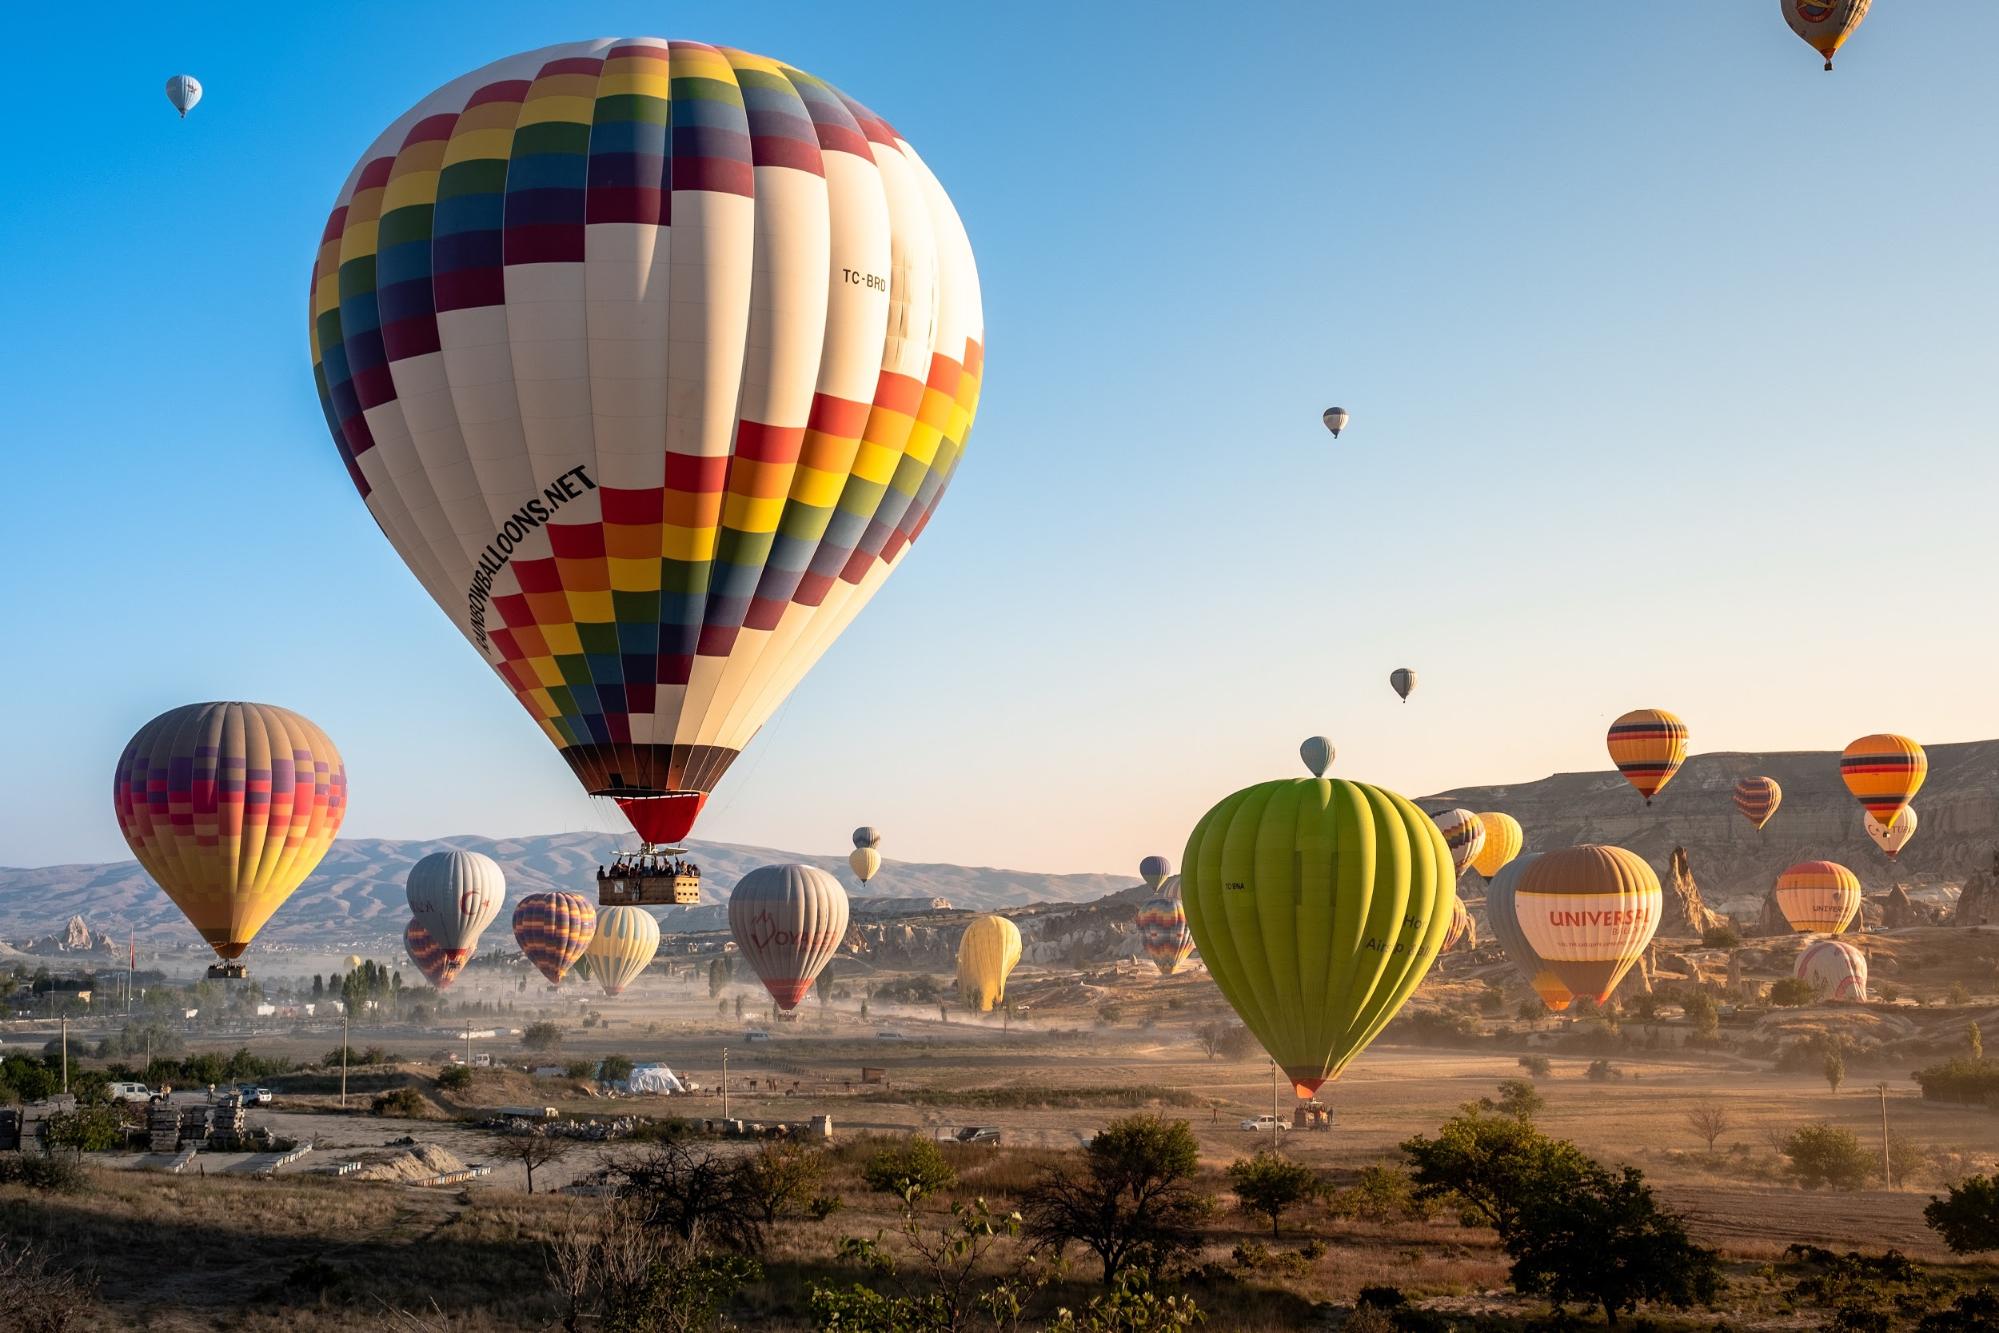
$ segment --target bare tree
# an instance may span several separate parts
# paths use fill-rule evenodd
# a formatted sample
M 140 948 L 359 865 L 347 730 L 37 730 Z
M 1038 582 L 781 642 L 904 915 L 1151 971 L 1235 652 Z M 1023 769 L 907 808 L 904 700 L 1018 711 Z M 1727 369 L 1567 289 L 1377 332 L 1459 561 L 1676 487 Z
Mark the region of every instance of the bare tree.
M 1215 1058 L 1228 1034 L 1229 1030 L 1225 1024 L 1211 1020 L 1195 1027 L 1193 1034 L 1197 1042 L 1211 1061 Z
M 524 1169 L 528 1194 L 533 1194 L 533 1178 L 535 1170 L 559 1159 L 567 1154 L 571 1146 L 571 1141 L 538 1129 L 524 1134 L 503 1136 L 497 1141 L 496 1152 L 502 1157 L 519 1163 Z
M 638 1290 L 656 1264 L 666 1256 L 672 1233 L 647 1226 L 640 1211 L 628 1202 L 614 1199 L 594 1210 L 579 1207 L 571 1211 L 564 1228 L 548 1246 L 544 1256 L 550 1289 L 558 1296 L 564 1310 L 562 1326 L 569 1333 L 576 1333 L 595 1318 L 609 1292 Z
M 63 1266 L 30 1244 L 0 1240 L 0 1303 L 4 1303 L 8 1328 L 27 1333 L 62 1333 L 91 1319 L 96 1303 L 97 1278 Z
M 1707 1154 L 1713 1155 L 1720 1137 L 1735 1126 L 1725 1106 L 1718 1102 L 1705 1102 L 1696 1105 L 1686 1113 L 1685 1120 L 1690 1130 L 1705 1142 Z

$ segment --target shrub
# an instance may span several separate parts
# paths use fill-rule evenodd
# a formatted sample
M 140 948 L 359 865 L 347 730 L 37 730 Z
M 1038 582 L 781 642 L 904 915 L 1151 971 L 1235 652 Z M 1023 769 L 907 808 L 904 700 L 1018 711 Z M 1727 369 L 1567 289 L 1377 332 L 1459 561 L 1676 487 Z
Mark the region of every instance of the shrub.
M 1317 1176 L 1310 1168 L 1266 1150 L 1232 1163 L 1227 1172 L 1239 1206 L 1243 1211 L 1267 1217 L 1271 1222 L 1273 1239 L 1279 1236 L 1281 1214 L 1317 1196 L 1321 1187 Z
M 1961 1056 L 1913 1072 L 1911 1078 L 1919 1085 L 1926 1100 L 1949 1101 L 1972 1104 L 1980 1104 L 1990 1101 L 1999 1090 L 1999 1061 Z
M 1548 1056 L 1536 1054 L 1520 1056 L 1517 1061 L 1518 1066 L 1527 1072 L 1531 1078 L 1539 1079 L 1551 1076 L 1552 1065 Z
M 600 1082 L 608 1084 L 622 1082 L 630 1077 L 634 1068 L 634 1063 L 628 1056 L 613 1054 L 603 1058 L 597 1069 L 597 1077 Z
M 0 1155 L 0 1184 L 17 1184 L 46 1193 L 74 1194 L 81 1191 L 87 1182 L 88 1176 L 77 1157 L 71 1153 L 44 1154 L 31 1151 Z
M 1527 1120 L 1546 1108 L 1545 1099 L 1530 1081 L 1523 1079 L 1506 1079 L 1499 1084 L 1500 1096 L 1497 1100 L 1487 1097 L 1479 1099 L 1477 1105 L 1480 1110 L 1493 1111 Z
M 950 1188 L 957 1183 L 957 1174 L 936 1143 L 927 1139 L 911 1138 L 879 1149 L 863 1167 L 863 1176 L 870 1188 L 878 1192 L 897 1195 L 909 1201 Z
M 1779 979 L 1771 985 L 1768 995 L 1771 1004 L 1784 1007 L 1794 1007 L 1814 1003 L 1819 997 L 1819 989 L 1807 980 L 1796 976 Z
M 1414 1187 L 1408 1174 L 1396 1166 L 1377 1164 L 1362 1168 L 1354 1184 L 1335 1193 L 1329 1203 L 1329 1212 L 1336 1218 L 1351 1218 L 1377 1223 L 1423 1216 L 1428 1210 L 1414 1198 Z
M 1602 1082 L 1615 1078 L 1622 1077 L 1622 1073 L 1608 1059 L 1599 1058 L 1591 1061 L 1585 1072 L 1585 1077 L 1592 1081 Z
M 470 1067 L 462 1065 L 449 1065 L 439 1070 L 434 1080 L 438 1088 L 450 1091 L 461 1091 L 470 1087 L 473 1081 L 473 1073 Z
M 773 1224 L 782 1216 L 794 1211 L 819 1184 L 824 1174 L 824 1162 L 821 1153 L 796 1143 L 765 1142 L 754 1152 L 739 1159 L 737 1165 L 738 1184 L 745 1199 L 760 1212 L 766 1224 Z
M 67 1149 L 73 1151 L 107 1151 L 123 1147 L 126 1138 L 123 1120 L 118 1111 L 108 1106 L 78 1107 L 74 1112 L 60 1112 L 48 1116 L 43 1127 L 44 1142 L 52 1149 Z
M 1688 992 L 1681 1000 L 1682 1008 L 1693 1030 L 1695 1037 L 1702 1041 L 1711 1041 L 1719 1031 L 1719 1009 L 1712 997 L 1703 990 L 1696 989 Z
M 1741 936 L 1731 925 L 1723 924 L 1710 927 L 1703 931 L 1702 941 L 1703 947 L 1726 949 L 1735 949 L 1742 944 Z
M 583 1080 L 590 1079 L 596 1071 L 596 1062 L 585 1059 L 566 1061 L 563 1067 L 565 1076 L 574 1080 Z
M 1867 1181 L 1874 1160 L 1850 1131 L 1822 1121 L 1800 1127 L 1784 1139 L 1782 1151 L 1789 1160 L 1792 1173 L 1805 1188 L 1825 1186 L 1845 1190 L 1857 1189 Z
M 1999 1326 L 1999 1294 L 1988 1288 L 1982 1287 L 1958 1295 L 1950 1308 L 1925 1314 L 1918 1323 L 1916 1333 L 1985 1333 Z
M 372 1100 L 371 1109 L 374 1114 L 381 1116 L 409 1118 L 421 1117 L 428 1111 L 428 1103 L 414 1088 L 401 1087 L 377 1096 Z
M 560 1050 L 565 1034 L 560 1025 L 551 1021 L 540 1021 L 529 1025 L 523 1030 L 522 1045 L 525 1050 L 538 1053 Z
M 1971 1177 L 1958 1186 L 1948 1187 L 1945 1198 L 1933 1196 L 1923 1212 L 1926 1223 L 1939 1234 L 1954 1253 L 1965 1254 L 1999 1250 L 1999 1180 L 1981 1175 Z

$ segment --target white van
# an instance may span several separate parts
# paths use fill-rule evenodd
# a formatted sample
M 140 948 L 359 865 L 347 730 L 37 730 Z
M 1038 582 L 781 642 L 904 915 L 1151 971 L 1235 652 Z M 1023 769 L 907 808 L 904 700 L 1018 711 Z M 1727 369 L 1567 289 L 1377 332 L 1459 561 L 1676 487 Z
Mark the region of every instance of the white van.
M 114 1082 L 107 1085 L 107 1096 L 115 1102 L 141 1103 L 149 1101 L 153 1094 L 145 1084 L 138 1082 Z

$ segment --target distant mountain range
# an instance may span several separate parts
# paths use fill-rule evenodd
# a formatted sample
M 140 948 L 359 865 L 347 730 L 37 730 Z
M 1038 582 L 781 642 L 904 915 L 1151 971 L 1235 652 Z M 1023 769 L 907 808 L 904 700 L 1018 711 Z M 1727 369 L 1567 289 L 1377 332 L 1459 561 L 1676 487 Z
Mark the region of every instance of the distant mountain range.
M 565 888 L 594 895 L 594 872 L 630 840 L 606 834 L 568 833 L 501 840 L 470 836 L 421 841 L 343 839 L 336 841 L 320 865 L 259 935 L 259 943 L 319 949 L 397 947 L 408 916 L 404 879 L 412 863 L 432 852 L 455 848 L 481 852 L 497 860 L 507 876 L 510 903 L 529 893 Z M 0 940 L 20 941 L 61 934 L 70 916 L 81 916 L 93 931 L 119 940 L 136 931 L 144 948 L 198 941 L 180 913 L 133 860 L 113 863 L 20 869 L 0 867 Z M 1049 875 L 993 868 L 886 861 L 869 888 L 880 897 L 942 896 L 956 906 L 989 910 L 1038 902 L 1087 902 L 1133 885 L 1133 879 L 1101 874 Z M 765 848 L 698 842 L 689 844 L 689 856 L 703 869 L 705 904 L 695 908 L 656 909 L 664 930 L 690 931 L 723 928 L 727 893 L 748 870 L 771 863 L 800 862 L 826 868 L 863 899 L 843 857 L 812 856 Z

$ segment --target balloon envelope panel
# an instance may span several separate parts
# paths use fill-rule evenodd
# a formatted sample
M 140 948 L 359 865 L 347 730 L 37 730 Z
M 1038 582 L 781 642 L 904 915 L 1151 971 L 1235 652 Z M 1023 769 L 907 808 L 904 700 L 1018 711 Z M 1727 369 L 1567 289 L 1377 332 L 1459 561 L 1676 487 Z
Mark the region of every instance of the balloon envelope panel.
M 1192 951 L 1194 944 L 1181 898 L 1179 877 L 1175 876 L 1163 882 L 1159 894 L 1142 904 L 1135 916 L 1135 924 L 1147 957 L 1153 961 L 1162 975 L 1172 975 Z
M 1867 812 L 1883 824 L 1892 827 L 1894 819 L 1920 789 L 1927 775 L 1927 755 L 1921 746 L 1909 737 L 1893 734 L 1877 734 L 1858 739 L 1846 746 L 1841 758 L 1841 775 L 1846 786 Z
M 1538 854 L 1527 854 L 1502 868 L 1487 888 L 1487 926 L 1517 971 L 1528 983 L 1549 1009 L 1559 1012 L 1567 1009 L 1574 999 L 1574 993 L 1565 985 L 1527 939 L 1518 919 L 1516 889 L 1521 875 L 1537 858 Z
M 1483 828 L 1484 839 L 1472 862 L 1472 867 L 1488 882 L 1502 868 L 1518 856 L 1524 845 L 1524 831 L 1518 820 L 1502 812 L 1481 812 L 1477 816 Z
M 1892 823 L 1885 825 L 1869 811 L 1862 816 L 1866 833 L 1891 860 L 1917 833 L 1919 819 L 1914 805 L 1905 805 L 1895 816 Z
M 429 984 L 440 991 L 448 988 L 455 980 L 464 965 L 448 957 L 445 951 L 428 933 L 420 922 L 413 920 L 406 925 L 404 939 L 406 951 L 411 961 Z

